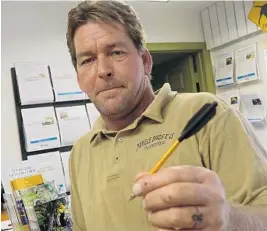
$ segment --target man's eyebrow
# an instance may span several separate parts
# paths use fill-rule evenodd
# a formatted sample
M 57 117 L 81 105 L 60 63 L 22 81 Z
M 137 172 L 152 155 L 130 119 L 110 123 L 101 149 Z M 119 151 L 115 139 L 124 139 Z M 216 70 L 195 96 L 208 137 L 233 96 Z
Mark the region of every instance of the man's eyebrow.
M 82 52 L 81 52 L 76 55 L 76 59 L 77 59 L 87 56 L 88 57 L 89 56 L 93 56 L 93 52 L 89 51 L 84 51 Z
M 109 44 L 104 47 L 107 49 L 112 49 L 116 47 L 126 47 L 126 43 L 122 42 L 115 42 L 110 44 Z

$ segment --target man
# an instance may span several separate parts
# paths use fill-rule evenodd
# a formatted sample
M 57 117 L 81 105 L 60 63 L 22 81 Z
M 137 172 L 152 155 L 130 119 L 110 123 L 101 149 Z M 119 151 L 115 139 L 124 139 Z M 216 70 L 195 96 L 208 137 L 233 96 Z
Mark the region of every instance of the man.
M 145 46 L 144 32 L 141 24 L 133 9 L 129 5 L 115 1 L 98 1 L 96 2 L 83 2 L 69 12 L 68 23 L 67 41 L 73 64 L 77 72 L 78 80 L 81 89 L 86 92 L 101 114 L 92 130 L 78 141 L 73 149 L 70 160 L 71 193 L 74 230 L 103 231 L 194 230 L 215 231 L 219 230 L 256 231 L 267 230 L 267 166 L 263 156 L 264 152 L 244 118 L 210 93 L 180 94 L 171 91 L 169 85 L 165 84 L 160 91 L 154 94 L 150 83 L 152 64 L 151 56 Z M 216 115 L 208 124 L 195 135 L 183 142 L 164 166 L 161 171 L 153 175 L 144 172 L 150 170 L 179 135 L 189 119 L 203 104 L 217 100 L 218 104 Z M 130 194 L 140 197 L 128 202 Z M 136 175 L 136 183 L 131 185 Z

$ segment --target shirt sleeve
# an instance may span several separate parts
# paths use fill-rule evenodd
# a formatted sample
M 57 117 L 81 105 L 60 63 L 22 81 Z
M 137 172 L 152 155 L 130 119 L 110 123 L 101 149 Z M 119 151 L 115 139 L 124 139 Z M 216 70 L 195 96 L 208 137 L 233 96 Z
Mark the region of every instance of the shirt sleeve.
M 208 167 L 217 173 L 225 189 L 227 198 L 231 202 L 246 205 L 267 205 L 267 157 L 266 152 L 258 140 L 251 125 L 248 122 L 240 113 L 224 105 L 218 108 L 219 113 L 206 131 L 201 142 L 201 152 L 205 157 Z
M 71 209 L 73 224 L 73 231 L 85 231 L 86 229 L 85 221 L 84 218 L 82 210 L 81 202 L 80 200 L 79 193 L 77 185 L 75 165 L 75 145 L 71 153 L 69 161 L 70 180 L 71 186 Z

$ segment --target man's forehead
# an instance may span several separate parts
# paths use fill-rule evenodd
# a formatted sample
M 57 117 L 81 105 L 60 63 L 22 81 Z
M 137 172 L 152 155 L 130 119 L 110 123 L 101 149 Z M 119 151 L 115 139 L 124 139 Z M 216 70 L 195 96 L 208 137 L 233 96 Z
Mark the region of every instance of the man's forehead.
M 78 28 L 76 35 L 77 39 L 81 39 L 84 41 L 92 40 L 95 41 L 100 39 L 109 35 L 126 35 L 125 30 L 123 26 L 119 24 L 115 24 L 115 23 L 111 25 L 103 23 L 94 23 L 90 22 Z

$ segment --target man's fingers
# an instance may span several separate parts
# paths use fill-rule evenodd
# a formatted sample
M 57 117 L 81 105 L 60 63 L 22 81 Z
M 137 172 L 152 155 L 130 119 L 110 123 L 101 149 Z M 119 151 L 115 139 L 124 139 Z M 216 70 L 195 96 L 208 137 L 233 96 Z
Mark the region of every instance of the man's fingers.
M 178 228 L 174 229 L 168 229 L 156 228 L 152 231 L 176 231 L 174 230 L 183 231 L 197 231 L 201 229 L 182 229 Z
M 174 230 L 178 231 L 176 230 L 181 231 L 197 231 L 201 229 L 178 229 L 180 228 L 174 229 L 164 229 L 158 228 L 160 229 L 156 229 L 152 231 L 176 231 Z M 213 229 L 212 231 L 214 231 Z
M 152 175 L 148 172 L 140 172 L 142 173 L 138 173 L 135 178 L 135 181 L 137 181 L 141 179 L 142 177 Z
M 150 213 L 149 219 L 153 226 L 155 226 L 162 229 L 168 229 L 179 230 L 190 229 L 194 230 L 203 229 L 208 226 L 208 217 L 207 219 L 208 214 L 207 207 L 200 207 L 202 206 L 195 207 L 191 206 L 193 207 L 173 207 L 165 210 L 161 210 L 154 212 Z
M 151 211 L 166 209 L 171 207 L 188 205 L 186 206 L 201 205 L 205 205 L 209 203 L 213 196 L 213 194 L 209 189 L 208 191 L 207 186 L 202 184 L 192 183 L 173 183 L 160 188 L 150 192 L 145 196 L 144 201 L 144 206 L 146 210 Z
M 207 175 L 211 171 L 207 169 L 199 167 L 183 166 L 175 166 L 177 167 L 173 167 L 167 168 L 153 175 L 143 175 L 136 183 L 133 188 L 133 194 L 137 196 L 142 196 L 153 190 L 175 182 L 185 182 L 200 183 L 204 183 L 205 179 L 205 175 Z
M 157 228 L 152 231 L 176 231 L 174 230 L 178 231 L 176 230 L 181 231 L 197 231 L 201 229 L 178 229 L 180 228 L 172 229 L 165 229 Z M 212 231 L 214 231 L 213 229 Z
M 160 228 L 156 228 L 152 230 L 155 231 L 169 231 L 180 230 L 178 229 L 164 229 Z

